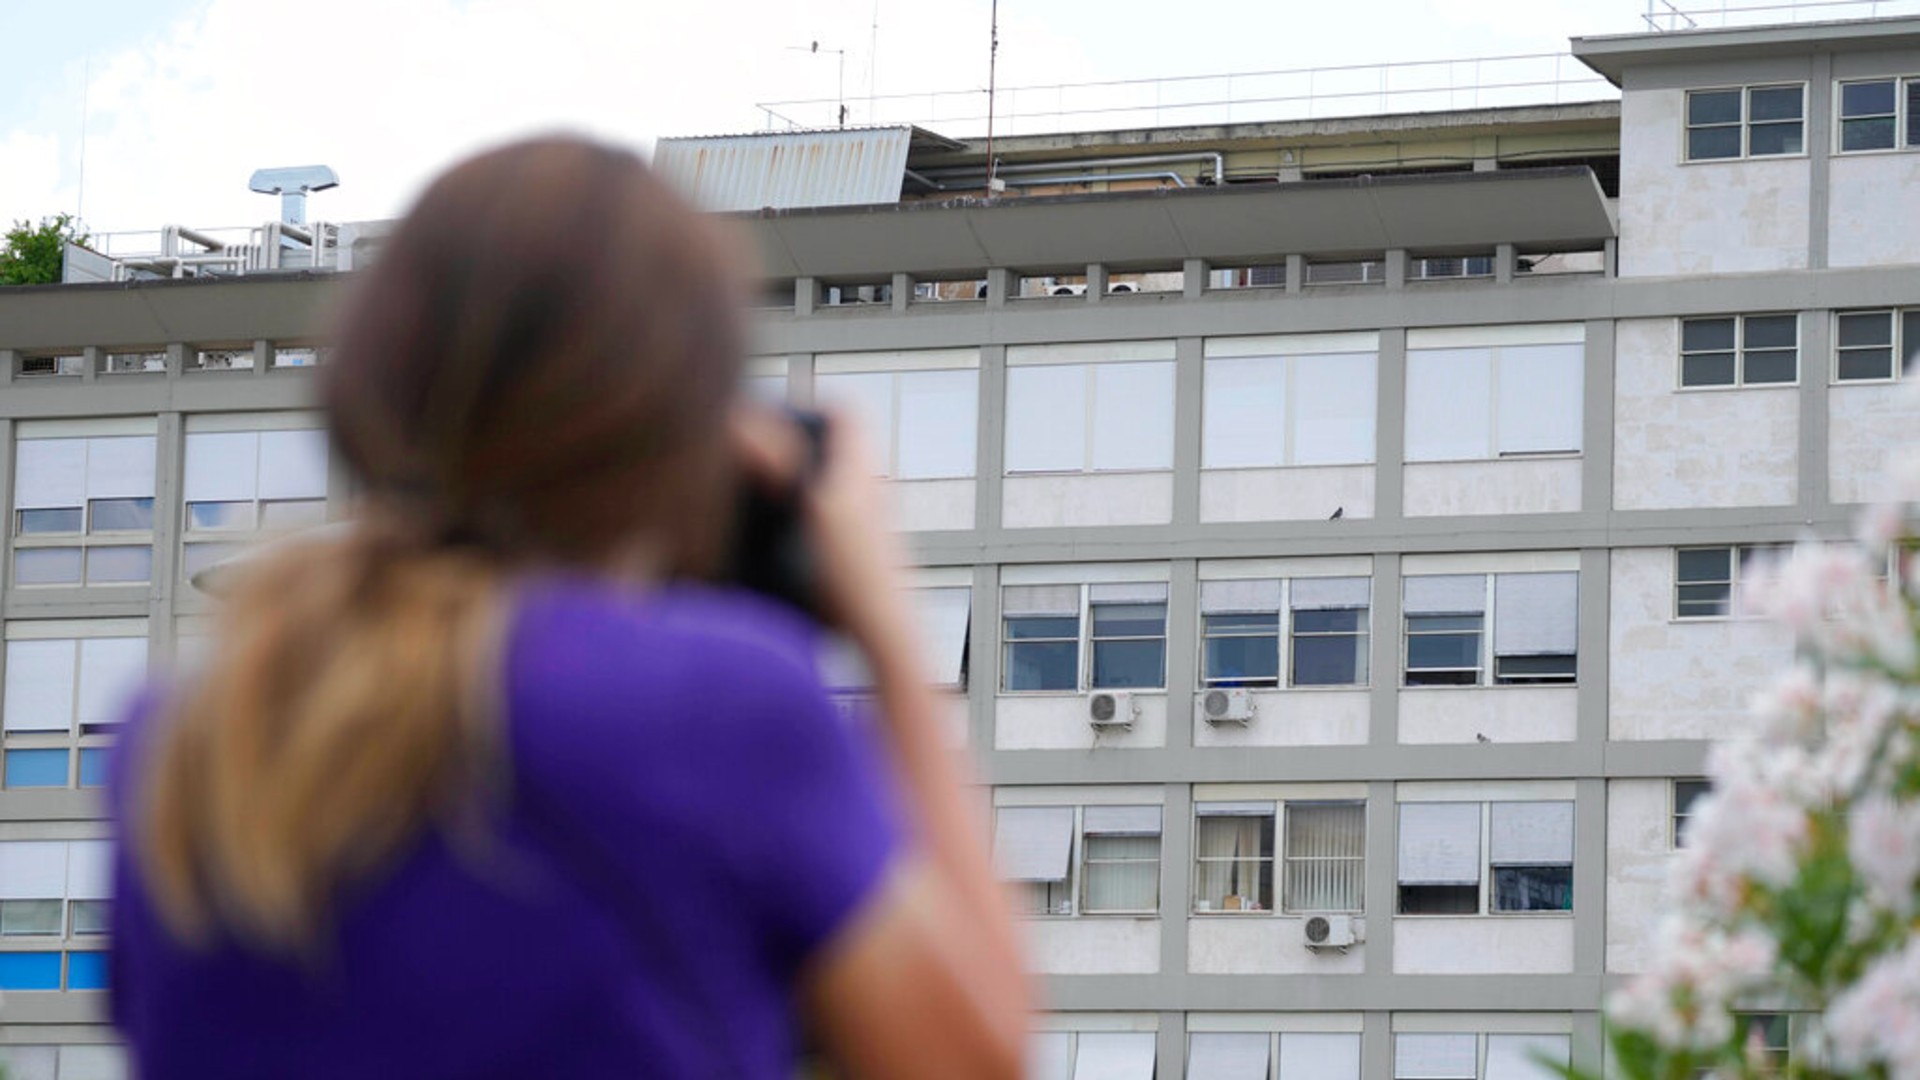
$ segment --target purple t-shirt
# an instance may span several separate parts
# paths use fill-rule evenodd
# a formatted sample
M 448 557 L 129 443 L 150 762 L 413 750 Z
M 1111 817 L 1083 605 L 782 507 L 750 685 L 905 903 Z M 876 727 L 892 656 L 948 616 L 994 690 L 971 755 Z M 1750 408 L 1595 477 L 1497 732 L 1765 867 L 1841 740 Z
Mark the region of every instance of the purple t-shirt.
M 169 938 L 123 851 L 117 861 L 113 937 L 113 1013 L 143 1079 L 302 1078 L 791 1077 L 797 1049 L 795 974 L 876 887 L 897 843 L 875 748 L 839 720 L 812 666 L 814 630 L 795 614 L 740 592 L 676 586 L 641 598 L 583 582 L 547 582 L 523 591 L 508 649 L 505 711 L 513 779 L 508 808 L 482 855 L 427 834 L 394 868 L 343 906 L 325 962 L 301 968 L 226 944 L 197 952 Z M 118 785 L 114 816 L 126 820 Z

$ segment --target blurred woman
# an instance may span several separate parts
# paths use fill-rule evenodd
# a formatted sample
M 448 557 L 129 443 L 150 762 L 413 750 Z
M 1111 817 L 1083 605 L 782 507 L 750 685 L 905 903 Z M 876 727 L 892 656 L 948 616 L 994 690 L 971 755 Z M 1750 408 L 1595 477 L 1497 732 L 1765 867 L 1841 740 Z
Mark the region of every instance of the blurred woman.
M 113 923 L 113 1011 L 143 1078 L 789 1077 L 807 1027 L 832 1059 L 856 1076 L 1017 1076 L 1027 1004 L 1012 931 L 951 752 L 940 741 L 871 467 L 849 431 L 830 426 L 823 465 L 801 498 L 821 609 L 866 652 L 878 687 L 876 732 L 840 723 L 812 667 L 817 628 L 791 608 L 712 581 L 743 483 L 784 490 L 800 481 L 804 443 L 783 413 L 752 414 L 742 400 L 742 285 L 716 233 L 631 155 L 570 138 L 509 145 L 457 166 L 429 189 L 355 288 L 322 392 L 334 445 L 362 500 L 350 530 L 278 549 L 235 572 L 211 664 L 140 706 L 118 765 L 112 798 L 121 842 Z

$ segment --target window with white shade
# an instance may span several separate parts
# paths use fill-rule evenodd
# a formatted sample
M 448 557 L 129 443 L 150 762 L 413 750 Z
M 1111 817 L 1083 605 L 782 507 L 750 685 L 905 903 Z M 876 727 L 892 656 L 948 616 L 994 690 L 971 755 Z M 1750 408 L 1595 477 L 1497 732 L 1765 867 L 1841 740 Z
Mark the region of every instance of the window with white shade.
M 1409 463 L 1478 460 L 1578 453 L 1582 451 L 1584 344 L 1566 343 L 1408 349 L 1405 458 Z
M 1188 1037 L 1187 1080 L 1269 1080 L 1271 1064 L 1277 1061 L 1279 1080 L 1359 1080 L 1360 1036 L 1356 1033 L 1286 1032 L 1192 1031 Z
M 971 607 L 971 588 L 964 586 L 952 587 L 922 588 L 913 590 L 914 609 L 922 628 L 921 640 L 927 651 L 927 669 L 935 686 L 965 689 L 969 670 L 968 653 Z
M 1403 1032 L 1394 1034 L 1394 1080 L 1557 1080 L 1560 1074 L 1543 1061 L 1564 1064 L 1570 1062 L 1570 1035 L 1546 1033 L 1500 1033 L 1452 1032 L 1418 1033 Z
M 1089 805 L 1085 806 L 1001 807 L 996 811 L 994 855 L 999 877 L 1017 887 L 1022 913 L 1037 915 L 1140 915 L 1158 912 L 1162 810 L 1159 805 Z
M 102 840 L 0 840 L 0 939 L 15 947 L 0 953 L 0 990 L 91 990 L 104 988 L 103 937 L 107 929 L 111 878 L 110 843 Z
M 1078 1032 L 1035 1032 L 1029 1039 L 1025 1075 L 1034 1080 L 1154 1080 L 1156 1058 L 1156 1035 L 1152 1032 L 1114 1031 L 1082 1031 Z
M 318 525 L 325 521 L 328 469 L 328 451 L 325 432 L 317 429 L 189 431 L 184 439 L 184 570 L 187 577 L 233 553 L 238 542 L 262 532 L 275 532 Z
M 1402 915 L 1465 915 L 1571 911 L 1574 828 L 1573 803 L 1566 801 L 1505 801 L 1486 804 L 1475 802 L 1408 802 L 1399 804 L 1397 848 L 1398 913 Z
M 900 480 L 968 478 L 975 476 L 978 403 L 978 371 L 973 369 L 823 372 L 815 376 L 815 400 L 847 410 L 864 426 L 881 474 Z
M 1578 574 L 1571 571 L 1521 573 L 1421 575 L 1407 577 L 1402 584 L 1405 637 L 1404 685 L 1408 687 L 1563 684 L 1575 682 L 1577 671 Z
M 1003 689 L 1008 692 L 1143 688 L 1156 689 L 1165 686 L 1167 586 L 1162 582 L 1014 586 L 1003 588 L 1002 609 L 1004 638 Z
M 1365 577 L 1211 580 L 1199 583 L 1202 645 L 1201 682 L 1205 687 L 1354 687 L 1368 684 L 1370 579 Z
M 24 435 L 15 446 L 14 543 L 13 582 L 17 587 L 143 584 L 151 580 L 157 445 L 152 434 L 119 434 L 94 436 L 28 437 Z
M 146 681 L 148 649 L 144 619 L 9 623 L 5 645 L 4 693 L 0 697 L 0 786 L 12 790 L 36 788 L 98 787 L 103 784 L 107 750 L 127 706 Z
M 1364 910 L 1365 804 L 1362 800 L 1290 800 L 1283 803 L 1264 801 L 1195 803 L 1194 914 L 1274 912 L 1358 912 Z
M 1375 436 L 1377 357 L 1372 351 L 1274 356 L 1209 356 L 1204 365 L 1202 441 L 1202 468 L 1213 469 L 1369 464 L 1375 460 Z
M 125 1080 L 129 1074 L 125 1050 L 117 1044 L 92 1044 L 41 1045 L 19 1044 L 0 1046 L 0 1071 L 14 1080 Z
M 1006 449 L 1005 469 L 1007 474 L 1164 471 L 1173 467 L 1174 364 L 1170 361 L 1077 364 L 1009 366 L 1007 370 Z

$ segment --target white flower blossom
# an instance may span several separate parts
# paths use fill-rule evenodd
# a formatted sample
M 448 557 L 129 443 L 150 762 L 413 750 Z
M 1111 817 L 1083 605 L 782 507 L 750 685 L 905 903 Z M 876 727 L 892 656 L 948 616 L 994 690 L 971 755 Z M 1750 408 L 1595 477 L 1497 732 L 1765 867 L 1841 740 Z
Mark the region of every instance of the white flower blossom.
M 1903 950 L 1877 960 L 1859 980 L 1834 999 L 1826 1013 L 1825 1028 L 1835 1065 L 1843 1069 L 1862 1070 L 1874 1064 L 1885 1064 L 1890 1080 L 1920 1080 L 1920 942 L 1909 941 Z
M 1849 823 L 1848 854 L 1875 899 L 1903 918 L 1912 914 L 1915 879 L 1920 877 L 1920 806 L 1900 804 L 1884 795 L 1877 794 L 1855 804 Z

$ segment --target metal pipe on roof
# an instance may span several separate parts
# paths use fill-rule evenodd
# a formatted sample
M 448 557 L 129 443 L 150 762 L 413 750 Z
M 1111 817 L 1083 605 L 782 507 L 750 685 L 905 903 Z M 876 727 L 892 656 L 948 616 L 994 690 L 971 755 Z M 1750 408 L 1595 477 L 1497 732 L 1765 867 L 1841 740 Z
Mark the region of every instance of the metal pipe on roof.
M 1213 179 L 1216 184 L 1224 183 L 1224 154 L 1216 151 L 1197 151 L 1180 153 L 1085 159 L 1072 159 L 1043 163 L 1000 165 L 993 172 L 998 176 L 1055 170 L 1065 167 L 1082 168 L 1158 164 L 1194 161 L 1211 161 L 1213 165 Z M 937 178 L 968 176 L 975 173 L 985 176 L 985 167 L 949 167 L 919 170 L 925 176 Z
M 1010 186 L 1025 187 L 1053 184 L 1086 183 L 1113 181 L 1168 180 L 1178 187 L 1185 188 L 1189 186 L 1179 174 L 1171 171 L 1156 172 L 1114 173 L 1091 173 L 1054 176 L 998 177 Z M 942 190 L 986 188 L 986 178 L 982 176 L 958 184 L 948 183 Z

